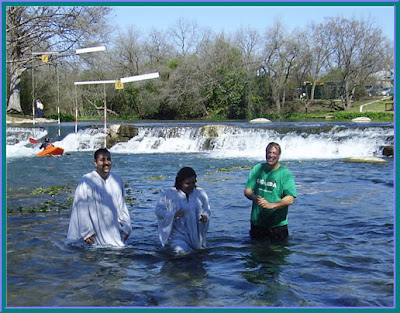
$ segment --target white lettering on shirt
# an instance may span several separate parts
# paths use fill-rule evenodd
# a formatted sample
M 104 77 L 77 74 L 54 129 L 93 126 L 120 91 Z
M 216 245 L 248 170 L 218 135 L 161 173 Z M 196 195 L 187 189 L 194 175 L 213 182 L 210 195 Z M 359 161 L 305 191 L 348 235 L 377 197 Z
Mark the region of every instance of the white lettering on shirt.
M 259 190 L 264 190 L 266 192 L 272 192 L 272 190 L 267 188 L 265 189 L 263 189 L 266 187 L 275 188 L 277 187 L 276 182 L 270 181 L 266 181 L 263 179 L 259 179 L 261 178 L 257 179 L 257 182 L 260 186 Z M 264 188 L 261 187 L 262 185 Z

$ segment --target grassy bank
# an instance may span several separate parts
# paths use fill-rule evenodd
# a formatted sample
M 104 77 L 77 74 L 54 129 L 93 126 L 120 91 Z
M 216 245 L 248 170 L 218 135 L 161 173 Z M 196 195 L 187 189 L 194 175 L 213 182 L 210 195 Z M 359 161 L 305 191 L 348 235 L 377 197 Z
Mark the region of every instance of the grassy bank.
M 393 100 L 386 98 L 372 98 L 370 99 L 366 99 L 359 101 L 353 103 L 351 108 L 347 110 L 335 110 L 322 105 L 316 105 L 309 108 L 308 113 L 302 112 L 293 112 L 282 114 L 274 114 L 266 115 L 265 117 L 272 120 L 312 120 L 316 119 L 348 121 L 358 117 L 368 117 L 375 122 L 394 122 Z
M 393 113 L 379 112 L 366 112 L 362 113 L 358 112 L 329 112 L 325 113 L 312 113 L 308 114 L 304 113 L 290 113 L 279 116 L 277 115 L 266 116 L 267 119 L 274 120 L 306 121 L 313 120 L 319 120 L 323 119 L 329 121 L 327 120 L 346 121 L 350 121 L 355 118 L 360 117 L 369 117 L 372 121 L 377 122 L 393 122 L 394 118 Z

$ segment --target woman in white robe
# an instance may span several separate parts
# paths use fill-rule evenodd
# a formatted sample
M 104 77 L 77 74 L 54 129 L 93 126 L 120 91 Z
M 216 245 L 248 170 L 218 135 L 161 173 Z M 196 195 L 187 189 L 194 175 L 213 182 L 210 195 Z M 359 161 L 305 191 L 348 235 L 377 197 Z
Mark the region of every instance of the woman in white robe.
M 125 199 L 125 193 L 122 179 L 117 175 L 110 172 L 111 166 L 111 157 L 107 149 L 99 149 L 100 153 L 95 152 L 95 165 L 97 169 L 83 176 L 76 190 L 73 205 L 67 238 L 71 240 L 83 240 L 90 244 L 101 246 L 124 246 L 124 242 L 128 237 L 132 230 L 130 218 Z
M 208 229 L 211 211 L 207 195 L 203 189 L 196 186 L 196 173 L 192 168 L 184 167 L 178 173 L 176 179 L 175 186 L 164 191 L 155 209 L 155 213 L 158 219 L 158 232 L 160 241 L 162 246 L 171 246 L 175 253 L 183 253 L 205 248 L 206 246 L 206 233 Z

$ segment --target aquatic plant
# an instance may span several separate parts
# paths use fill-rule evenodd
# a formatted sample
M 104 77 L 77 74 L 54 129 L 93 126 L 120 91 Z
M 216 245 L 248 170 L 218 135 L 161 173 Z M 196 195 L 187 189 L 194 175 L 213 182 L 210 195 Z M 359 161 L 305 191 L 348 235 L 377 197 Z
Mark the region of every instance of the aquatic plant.
M 150 181 L 154 181 L 163 180 L 167 177 L 161 175 L 159 176 L 154 176 L 149 178 Z

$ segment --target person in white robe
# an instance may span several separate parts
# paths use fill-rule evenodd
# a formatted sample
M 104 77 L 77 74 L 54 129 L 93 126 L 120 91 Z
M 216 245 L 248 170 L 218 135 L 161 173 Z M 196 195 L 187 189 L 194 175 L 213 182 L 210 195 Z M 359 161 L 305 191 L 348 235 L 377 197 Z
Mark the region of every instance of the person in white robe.
M 164 191 L 159 200 L 156 206 L 155 211 L 158 221 L 158 233 L 160 242 L 163 247 L 170 246 L 174 252 L 180 254 L 206 248 L 206 235 L 209 225 L 211 211 L 207 194 L 202 188 L 196 186 L 196 179 L 197 175 L 193 169 L 189 167 L 184 167 L 178 172 L 174 186 Z
M 132 230 L 130 216 L 126 204 L 124 187 L 122 179 L 116 174 L 110 172 L 112 164 L 110 152 L 106 149 L 101 148 L 95 152 L 94 161 L 97 170 L 85 174 L 82 178 L 76 189 L 72 210 L 68 231 L 67 238 L 74 241 L 83 240 L 89 244 L 99 246 L 117 246 L 121 247 L 125 245 L 124 241 L 128 238 Z

